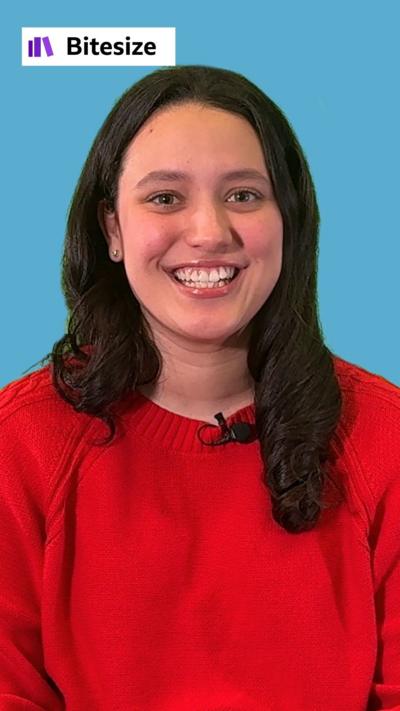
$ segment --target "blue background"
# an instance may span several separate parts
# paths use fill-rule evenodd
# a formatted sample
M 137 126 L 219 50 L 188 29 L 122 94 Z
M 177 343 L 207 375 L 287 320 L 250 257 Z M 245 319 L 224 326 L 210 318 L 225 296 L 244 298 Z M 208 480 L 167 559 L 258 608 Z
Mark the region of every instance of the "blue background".
M 283 110 L 304 148 L 316 187 L 321 216 L 319 264 L 319 294 L 320 316 L 327 344 L 336 354 L 400 385 L 399 271 L 400 241 L 398 212 L 400 187 L 399 34 L 400 5 L 397 0 L 382 2 L 301 2 L 202 0 L 198 4 L 156 1 L 152 3 L 113 2 L 103 9 L 96 2 L 72 3 L 61 9 L 50 3 L 15 3 L 3 25 L 2 60 L 5 78 L 2 85 L 3 189 L 1 280 L 1 352 L 0 387 L 18 378 L 49 351 L 66 330 L 67 311 L 61 291 L 61 259 L 67 212 L 78 176 L 96 133 L 115 101 L 133 82 L 157 68 L 65 67 L 35 68 L 21 67 L 21 26 L 77 26 L 176 27 L 176 64 L 210 64 L 238 71 L 260 86 Z

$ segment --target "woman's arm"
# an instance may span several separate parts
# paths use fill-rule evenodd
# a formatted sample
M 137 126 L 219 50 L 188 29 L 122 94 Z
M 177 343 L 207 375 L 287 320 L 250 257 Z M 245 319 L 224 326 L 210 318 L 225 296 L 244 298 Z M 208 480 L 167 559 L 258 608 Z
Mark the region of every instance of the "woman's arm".
M 62 696 L 46 673 L 43 656 L 41 633 L 41 598 L 42 572 L 45 536 L 45 522 L 43 512 L 44 490 L 41 479 L 40 465 L 29 443 L 35 423 L 31 416 L 18 417 L 18 407 L 11 406 L 4 389 L 0 395 L 0 707 L 1 711 L 62 711 L 65 707 Z M 38 433 L 33 430 L 33 436 L 38 440 Z
M 390 454 L 394 461 L 393 474 L 389 477 L 383 491 L 375 490 L 376 500 L 375 514 L 370 530 L 371 562 L 374 581 L 378 647 L 376 667 L 367 711 L 378 711 L 385 709 L 395 711 L 400 711 L 400 409 L 399 411 L 397 435 L 392 437 Z M 393 428 L 392 422 L 389 429 Z

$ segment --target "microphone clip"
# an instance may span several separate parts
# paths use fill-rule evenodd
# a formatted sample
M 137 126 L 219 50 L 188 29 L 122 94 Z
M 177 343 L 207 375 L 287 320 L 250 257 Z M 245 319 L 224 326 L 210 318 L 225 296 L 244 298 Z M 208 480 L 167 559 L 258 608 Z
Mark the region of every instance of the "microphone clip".
M 228 425 L 221 411 L 214 415 L 222 432 L 222 439 L 209 442 L 202 440 L 199 433 L 206 427 L 210 427 L 214 428 L 218 426 L 206 423 L 199 428 L 197 435 L 200 441 L 207 446 L 218 446 L 233 441 L 240 443 L 248 443 L 254 440 L 254 435 L 252 438 L 252 427 L 250 423 L 242 422 L 233 423 L 231 426 Z

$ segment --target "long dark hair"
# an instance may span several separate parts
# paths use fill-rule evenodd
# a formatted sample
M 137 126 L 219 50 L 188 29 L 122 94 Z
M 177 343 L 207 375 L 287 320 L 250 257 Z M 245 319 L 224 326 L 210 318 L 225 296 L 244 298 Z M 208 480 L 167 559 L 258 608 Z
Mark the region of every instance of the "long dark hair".
M 109 435 L 99 445 L 109 444 L 116 434 L 114 406 L 139 385 L 158 381 L 162 367 L 162 356 L 152 337 L 151 330 L 129 285 L 122 262 L 117 263 L 110 260 L 106 241 L 99 225 L 97 210 L 101 200 L 113 208 L 126 149 L 138 130 L 155 110 L 163 106 L 193 101 L 232 112 L 248 120 L 259 136 L 284 225 L 282 267 L 280 277 L 269 297 L 254 317 L 247 358 L 248 368 L 255 382 L 255 407 L 256 429 L 264 465 L 264 477 L 271 496 L 273 517 L 286 531 L 294 533 L 314 528 L 323 507 L 324 484 L 328 477 L 329 446 L 341 413 L 342 397 L 334 366 L 334 355 L 325 345 L 319 320 L 317 298 L 317 271 L 319 215 L 315 192 L 307 161 L 291 126 L 279 107 L 254 84 L 242 75 L 222 68 L 194 65 L 159 69 L 145 76 L 124 93 L 114 106 L 97 134 L 83 168 L 70 205 L 62 262 L 62 287 L 68 310 L 67 332 L 40 363 L 52 360 L 53 384 L 59 393 L 76 411 L 89 413 L 103 420 L 109 428 Z

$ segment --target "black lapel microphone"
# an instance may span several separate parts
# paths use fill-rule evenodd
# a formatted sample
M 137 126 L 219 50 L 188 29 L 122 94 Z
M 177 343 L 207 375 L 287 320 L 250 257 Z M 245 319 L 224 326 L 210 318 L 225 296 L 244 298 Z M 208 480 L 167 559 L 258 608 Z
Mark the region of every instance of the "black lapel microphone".
M 216 446 L 224 444 L 228 442 L 235 441 L 239 443 L 249 443 L 255 439 L 254 429 L 250 423 L 240 421 L 228 426 L 228 425 L 221 411 L 214 416 L 222 432 L 222 439 L 211 442 L 204 441 L 200 436 L 200 432 L 206 427 L 216 428 L 218 426 L 206 423 L 199 428 L 197 432 L 197 436 L 202 443 L 208 446 Z

